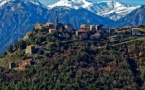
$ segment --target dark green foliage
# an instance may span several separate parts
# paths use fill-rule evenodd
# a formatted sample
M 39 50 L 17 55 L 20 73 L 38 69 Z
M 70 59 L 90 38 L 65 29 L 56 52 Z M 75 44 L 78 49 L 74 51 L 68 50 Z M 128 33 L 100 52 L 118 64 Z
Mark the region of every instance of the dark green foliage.
M 42 59 L 41 63 L 34 67 L 30 67 L 23 72 L 22 71 L 23 76 L 21 80 L 17 81 L 13 78 L 10 79 L 10 81 L 7 86 L 4 86 L 6 81 L 5 81 L 1 84 L 2 88 L 11 89 L 18 89 L 24 90 L 29 89 L 29 90 L 33 89 L 38 90 L 42 89 L 46 90 L 59 89 L 77 89 L 75 90 L 81 89 L 92 90 L 103 89 L 107 90 L 114 89 L 137 89 L 141 87 L 143 88 L 145 87 L 139 86 L 138 81 L 139 79 L 144 80 L 144 72 L 141 73 L 141 78 L 139 74 L 134 74 L 137 72 L 133 72 L 133 70 L 137 70 L 137 67 L 131 66 L 137 63 L 132 64 L 128 61 L 128 57 L 124 57 L 124 54 L 125 50 L 123 45 L 118 47 L 114 47 L 114 49 L 108 50 L 106 48 L 95 51 L 91 48 L 95 48 L 95 46 L 91 47 L 93 43 L 90 44 L 86 42 L 82 43 L 82 45 L 86 43 L 87 46 L 75 49 L 73 49 L 75 45 L 76 44 L 71 44 L 69 48 L 63 48 L 62 51 L 66 50 L 65 51 L 60 53 L 56 49 L 61 46 L 54 44 L 52 46 L 54 53 L 51 58 L 49 57 Z M 50 52 L 44 55 L 49 56 Z M 44 54 L 41 51 L 40 55 Z M 66 45 L 62 46 L 60 47 L 66 47 L 64 46 Z M 137 43 L 137 45 L 139 44 L 141 43 Z M 133 69 L 130 68 L 133 67 Z
M 22 60 L 26 58 L 25 53 L 24 51 L 20 52 L 19 52 L 15 54 L 16 57 Z
M 40 37 L 36 37 L 38 38 L 35 38 L 35 44 L 39 44 L 44 40 Z
M 14 48 L 16 50 L 14 56 L 22 60 L 28 57 L 32 57 L 36 60 L 34 65 L 28 67 L 23 71 L 19 71 L 3 69 L 0 68 L 0 90 L 119 90 L 123 89 L 128 90 L 139 90 L 144 89 L 145 82 L 145 54 L 144 56 L 145 50 L 145 41 L 134 41 L 126 43 L 115 45 L 113 45 L 118 43 L 114 42 L 110 43 L 105 39 L 107 38 L 96 41 L 90 40 L 61 40 L 54 35 L 44 34 L 45 30 L 39 31 L 41 30 L 34 30 L 33 33 L 36 33 L 30 36 L 29 40 L 25 41 L 21 40 L 15 45 L 7 50 L 11 53 Z M 25 51 L 26 45 L 37 45 L 37 53 L 29 56 L 25 55 Z M 6 53 L 4 56 L 6 57 Z
M 25 49 L 26 47 L 26 42 L 22 40 L 21 40 L 14 46 L 18 49 Z
M 12 53 L 14 50 L 13 46 L 11 44 L 8 49 L 8 52 Z
M 34 37 L 30 37 L 29 42 L 33 45 L 35 45 L 35 38 Z
M 38 55 L 43 55 L 44 53 L 44 51 L 43 50 L 39 50 L 38 53 Z

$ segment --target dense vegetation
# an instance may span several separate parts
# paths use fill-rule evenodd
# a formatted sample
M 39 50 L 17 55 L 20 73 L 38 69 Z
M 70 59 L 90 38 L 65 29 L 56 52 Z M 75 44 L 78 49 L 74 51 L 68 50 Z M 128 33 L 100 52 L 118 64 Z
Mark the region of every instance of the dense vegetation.
M 21 39 L 16 45 L 10 46 L 8 50 L 3 57 L 2 60 L 8 59 L 11 61 L 15 60 L 17 62 L 24 59 L 29 57 L 34 58 L 38 61 L 40 61 L 29 67 L 23 71 L 12 70 L 8 70 L 4 61 L 0 69 L 0 90 L 53 90 L 51 89 L 58 90 L 62 90 L 60 89 L 69 90 L 73 89 L 78 90 L 80 89 L 85 90 L 94 90 L 101 89 L 105 90 L 112 89 L 124 89 L 128 90 L 137 89 L 145 89 L 145 69 L 144 71 L 145 65 L 145 40 L 136 40 L 129 42 L 113 46 L 108 43 L 104 43 L 100 40 L 92 41 L 94 40 L 78 40 L 74 37 L 69 38 L 66 40 L 62 40 L 54 35 L 47 35 L 44 28 L 43 30 L 34 30 L 30 36 L 29 34 L 29 39 L 25 41 Z M 26 46 L 31 44 L 36 45 L 38 49 L 36 54 L 30 55 L 25 55 L 25 50 Z

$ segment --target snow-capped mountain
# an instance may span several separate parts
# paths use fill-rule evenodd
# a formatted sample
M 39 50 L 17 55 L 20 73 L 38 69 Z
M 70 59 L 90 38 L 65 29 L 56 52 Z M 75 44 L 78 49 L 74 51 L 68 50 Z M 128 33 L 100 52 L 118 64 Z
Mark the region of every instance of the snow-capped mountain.
M 45 8 L 47 7 L 38 1 L 40 0 L 20 0 L 23 1 L 25 3 L 29 3 L 30 2 L 38 6 L 40 6 Z
M 1 7 L 9 1 L 11 0 L 0 0 L 0 7 Z
M 90 6 L 90 11 L 91 11 L 101 16 L 107 17 L 113 20 L 115 20 L 115 21 L 120 19 L 128 14 L 134 10 L 140 7 L 140 6 L 133 7 L 116 1 L 103 1 L 101 2 L 95 3 L 91 8 Z
M 10 45 L 18 41 L 18 39 L 23 38 L 26 32 L 32 30 L 32 29 L 37 22 L 43 23 L 47 22 L 48 14 L 48 9 L 43 7 L 42 5 L 35 1 L 36 2 L 32 2 L 31 0 L 28 1 L 24 0 L 10 0 L 6 2 L 6 0 L 4 1 L 2 0 L 1 3 L 7 2 L 1 6 L 0 9 L 0 53 L 1 53 Z
M 67 7 L 74 9 L 76 9 L 85 8 L 85 9 L 93 5 L 94 4 L 85 0 L 61 0 L 59 1 L 54 4 L 48 6 L 49 9 L 53 9 L 52 8 L 60 6 Z
M 36 5 L 40 5 L 44 7 L 46 7 L 46 6 L 42 4 L 37 0 L 0 0 L 0 7 L 6 4 L 7 2 L 12 1 L 23 1 L 25 3 L 30 3 L 30 2 Z
M 70 8 L 66 7 L 57 7 L 50 9 L 50 10 L 38 1 L 36 0 L 12 0 L 8 1 L 0 7 L 0 54 L 5 50 L 7 49 L 9 45 L 13 44 L 19 40 L 19 39 L 24 37 L 25 33 L 33 29 L 35 24 L 39 22 L 40 23 L 45 23 L 49 21 L 50 22 L 55 23 L 55 20 L 58 15 L 59 19 L 59 22 L 64 24 L 68 24 L 69 23 L 73 25 L 75 29 L 78 28 L 79 28 L 80 24 L 86 23 L 91 24 L 103 24 L 112 23 L 113 21 L 107 18 L 99 16 L 83 8 L 75 9 Z M 1 3 L 3 3 L 2 1 Z
M 133 11 L 124 17 L 117 21 L 113 24 L 113 23 L 109 25 L 111 25 L 115 27 L 119 27 L 130 26 L 143 25 L 145 24 L 145 5 L 142 5 L 141 7 Z
M 59 20 L 60 23 L 67 24 L 69 23 L 73 25 L 75 29 L 79 29 L 81 24 L 85 23 L 88 24 L 92 24 L 96 25 L 97 24 L 101 24 L 106 25 L 106 24 L 114 22 L 114 21 L 111 20 L 107 18 L 100 16 L 97 15 L 83 8 L 77 9 L 78 10 L 74 9 L 73 9 L 62 7 L 56 7 L 54 8 L 49 10 L 49 16 L 48 21 L 51 21 L 55 23 L 54 21 L 55 21 L 56 16 L 58 16 Z
M 132 11 L 140 7 L 141 6 L 134 7 L 127 5 L 124 4 L 116 1 L 103 1 L 96 3 L 89 2 L 86 0 L 61 0 L 59 1 L 54 4 L 48 6 L 48 9 L 52 9 L 52 8 L 60 6 L 67 7 L 75 9 L 83 8 L 88 10 L 98 15 L 105 17 L 107 17 L 115 21 L 118 20 L 123 17 L 130 13 Z

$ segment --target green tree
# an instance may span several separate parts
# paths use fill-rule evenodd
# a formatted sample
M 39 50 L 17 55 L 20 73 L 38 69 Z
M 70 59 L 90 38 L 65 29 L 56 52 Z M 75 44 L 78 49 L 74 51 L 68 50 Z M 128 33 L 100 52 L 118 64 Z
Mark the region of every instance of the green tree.
M 8 52 L 13 53 L 13 49 L 14 49 L 12 45 L 10 45 L 8 49 Z
M 41 37 L 37 37 L 36 39 L 35 37 L 35 44 L 40 44 L 42 42 L 42 38 Z
M 19 49 L 25 49 L 26 47 L 26 42 L 24 40 L 20 40 L 16 45 Z

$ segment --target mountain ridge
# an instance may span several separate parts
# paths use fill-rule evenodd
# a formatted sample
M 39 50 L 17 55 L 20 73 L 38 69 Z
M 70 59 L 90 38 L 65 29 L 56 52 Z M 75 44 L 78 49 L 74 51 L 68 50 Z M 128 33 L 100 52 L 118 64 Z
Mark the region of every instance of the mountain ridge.
M 45 7 L 44 8 L 42 4 L 38 5 L 28 1 L 23 2 L 23 0 L 13 0 L 15 1 L 10 1 L 0 8 L 0 19 L 1 17 L 0 23 L 3 23 L 1 24 L 0 25 L 0 53 L 1 53 L 10 45 L 15 43 L 16 42 L 25 35 L 25 33 L 29 31 L 33 28 L 36 23 L 45 23 L 49 21 L 50 22 L 55 23 L 55 20 L 58 15 L 59 18 L 61 23 L 65 24 L 69 23 L 73 25 L 74 27 L 78 29 L 80 25 L 81 24 L 85 23 L 94 24 L 99 24 L 112 23 L 112 20 L 97 15 L 87 10 L 82 8 L 78 10 L 72 9 L 56 8 L 49 10 Z
M 83 8 L 88 10 L 98 15 L 109 18 L 115 21 L 119 20 L 120 19 L 128 14 L 132 11 L 140 7 L 141 6 L 134 6 L 134 7 L 127 5 L 123 3 L 118 2 L 114 0 L 115 1 L 103 1 L 95 3 L 90 2 L 86 0 L 80 0 L 77 2 L 74 0 L 61 0 L 51 5 L 48 5 L 48 9 L 51 9 L 55 7 L 62 6 L 71 8 L 76 9 Z
M 108 18 L 97 15 L 94 13 L 86 9 L 82 8 L 74 9 L 67 7 L 57 7 L 50 9 L 49 9 L 45 6 L 44 8 L 43 4 L 37 4 L 38 0 L 34 0 L 34 2 L 32 3 L 33 0 L 29 1 L 30 0 L 24 1 L 26 0 L 16 0 L 8 1 L 10 0 L 6 0 L 2 2 L 4 2 L 9 1 L 6 3 L 1 7 L 0 8 L 0 19 L 1 17 L 0 24 L 1 22 L 0 27 L 0 53 L 2 53 L 9 45 L 13 44 L 19 40 L 21 38 L 23 38 L 24 34 L 32 29 L 36 23 L 45 23 L 49 21 L 50 22 L 55 23 L 55 21 L 56 17 L 60 17 L 59 18 L 60 23 L 66 24 L 69 23 L 73 25 L 75 29 L 78 29 L 79 28 L 81 24 L 104 24 L 104 26 L 111 27 L 122 27 L 128 25 L 132 25 L 145 24 L 143 17 L 144 15 L 144 6 L 140 7 L 142 8 L 141 11 L 143 12 L 138 12 L 141 10 L 139 9 L 133 10 L 131 13 L 122 19 L 115 21 L 108 19 Z M 87 0 L 80 0 L 80 2 L 83 1 L 85 2 Z M 133 16 L 136 15 L 136 17 Z M 65 0 L 67 1 L 69 0 Z M 139 16 L 139 20 L 138 18 Z M 123 21 L 123 25 L 122 23 Z
M 26 32 L 31 30 L 37 22 L 45 23 L 47 20 L 48 12 L 47 8 L 45 8 L 40 5 L 41 6 L 37 5 L 33 4 L 34 3 L 28 2 L 26 3 L 20 0 L 13 0 L 15 1 L 10 1 L 5 4 L 5 5 L 0 8 L 0 19 L 1 17 L 0 24 L 1 22 L 0 27 L 0 48 L 1 46 L 0 50 L 0 54 L 1 53 L 10 45 L 18 41 L 18 39 L 22 38 Z
M 142 5 L 141 7 L 133 11 L 121 19 L 117 21 L 113 24 L 113 26 L 118 27 L 131 26 L 133 26 L 145 24 L 145 15 L 144 17 L 145 13 L 145 5 Z
M 77 10 L 73 9 L 66 8 L 62 7 L 56 7 L 48 11 L 51 13 L 49 13 L 50 17 L 48 20 L 51 21 L 55 20 L 55 19 L 54 15 L 58 15 L 56 16 L 60 17 L 60 22 L 65 24 L 69 23 L 75 26 L 73 27 L 76 29 L 77 29 L 81 26 L 80 25 L 84 23 L 89 24 L 103 24 L 105 25 L 107 23 L 113 22 L 113 21 L 107 18 L 102 17 L 95 14 L 87 10 L 82 8 Z

